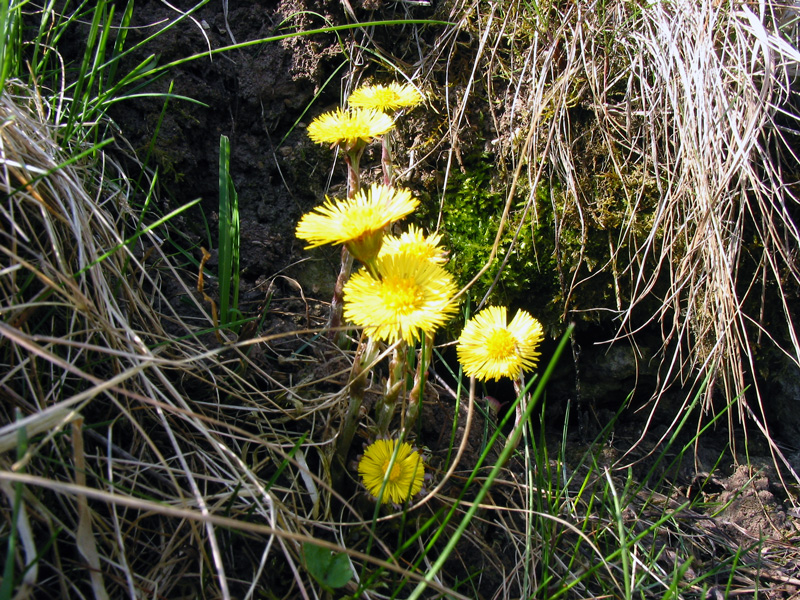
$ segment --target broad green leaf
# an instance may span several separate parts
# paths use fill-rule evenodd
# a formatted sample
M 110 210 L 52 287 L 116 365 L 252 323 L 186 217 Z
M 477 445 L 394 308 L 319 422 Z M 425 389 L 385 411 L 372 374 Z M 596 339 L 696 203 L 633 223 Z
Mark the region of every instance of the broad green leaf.
M 338 588 L 347 584 L 353 575 L 348 556 L 344 553 L 332 553 L 329 549 L 318 546 L 310 542 L 304 542 L 303 547 L 303 553 L 308 571 L 316 581 L 326 588 Z

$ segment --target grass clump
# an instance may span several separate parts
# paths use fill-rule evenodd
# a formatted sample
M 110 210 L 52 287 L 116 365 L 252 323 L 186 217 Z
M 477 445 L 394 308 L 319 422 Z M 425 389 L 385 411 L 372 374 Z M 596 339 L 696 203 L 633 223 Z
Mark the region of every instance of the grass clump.
M 798 244 L 796 178 L 797 97 L 793 80 L 799 56 L 787 25 L 794 9 L 769 8 L 762 11 L 715 2 L 637 5 L 624 1 L 565 7 L 511 1 L 500 5 L 452 6 L 451 18 L 472 34 L 472 41 L 442 35 L 431 54 L 454 56 L 469 46 L 472 68 L 450 68 L 447 81 L 459 92 L 447 93 L 439 114 L 447 115 L 445 197 L 433 222 L 452 222 L 488 163 L 505 179 L 501 200 L 484 186 L 472 215 L 453 225 L 473 234 L 453 237 L 453 254 L 497 268 L 489 259 L 495 252 L 509 271 L 491 278 L 487 300 L 513 291 L 515 280 L 547 294 L 543 302 L 555 304 L 551 314 L 565 320 L 600 320 L 617 331 L 608 342 L 624 340 L 635 345 L 651 334 L 661 335 L 656 389 L 644 391 L 657 400 L 673 385 L 693 385 L 711 373 L 704 406 L 711 411 L 715 399 L 739 398 L 739 409 L 730 413 L 731 421 L 768 432 L 764 384 L 758 375 L 758 357 L 772 343 L 794 368 L 800 367 L 800 353 L 791 303 L 800 282 L 793 251 Z M 487 238 L 480 222 L 506 226 L 486 256 L 476 254 L 474 240 Z M 474 149 L 489 153 L 488 160 L 474 164 L 464 158 Z

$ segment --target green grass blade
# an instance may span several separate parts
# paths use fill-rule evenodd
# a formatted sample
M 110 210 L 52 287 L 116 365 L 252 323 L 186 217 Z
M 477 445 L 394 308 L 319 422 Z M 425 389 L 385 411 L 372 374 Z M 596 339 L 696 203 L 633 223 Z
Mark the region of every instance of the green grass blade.
M 532 413 L 542 396 L 558 361 L 566 346 L 574 326 L 570 325 L 560 341 L 527 406 L 522 420 L 515 429 L 483 485 L 477 494 L 470 507 L 435 563 L 431 567 L 424 578 L 413 591 L 408 600 L 417 600 L 425 590 L 428 584 L 437 576 L 469 525 L 483 500 L 506 462 L 510 457 L 522 432 Z M 521 393 L 521 397 L 528 392 L 527 388 Z M 536 380 L 532 379 L 529 386 Z
M 219 299 L 220 311 L 219 309 L 220 327 L 226 326 L 229 320 L 229 314 L 231 266 L 230 256 L 231 248 L 231 235 L 229 187 L 229 170 L 230 150 L 229 139 L 221 134 L 219 145 L 219 195 L 218 228 L 218 267 Z
M 20 54 L 22 45 L 22 35 L 20 26 L 21 20 L 21 9 L 27 2 L 2 1 L 0 5 L 0 94 L 4 90 L 6 80 L 12 77 L 17 77 L 22 68 L 22 62 Z
M 100 0 L 94 11 L 92 20 L 87 38 L 86 47 L 77 78 L 68 120 L 65 130 L 65 138 L 68 139 L 72 137 L 76 123 L 81 123 L 85 114 L 82 105 L 81 99 L 86 97 L 89 87 L 87 84 L 87 78 L 92 55 L 99 37 L 101 37 L 100 31 L 102 27 L 102 19 L 104 14 L 105 0 Z
M 128 0 L 119 25 L 117 29 L 117 35 L 112 52 L 113 60 L 109 68 L 108 81 L 114 81 L 119 63 L 119 57 L 123 54 L 129 28 L 133 13 L 134 4 L 134 0 Z
M 228 327 L 238 318 L 240 229 L 238 205 L 238 198 L 230 174 L 230 142 L 226 136 L 220 135 L 219 169 L 219 225 L 218 264 L 220 304 L 220 326 Z

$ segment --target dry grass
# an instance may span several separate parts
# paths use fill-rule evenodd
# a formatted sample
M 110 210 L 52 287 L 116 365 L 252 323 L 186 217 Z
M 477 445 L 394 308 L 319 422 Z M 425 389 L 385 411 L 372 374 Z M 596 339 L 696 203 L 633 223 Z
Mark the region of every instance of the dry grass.
M 33 565 L 26 573 L 27 590 L 66 598 L 92 591 L 98 597 L 170 597 L 211 586 L 227 597 L 231 581 L 246 589 L 251 583 L 231 566 L 232 537 L 245 536 L 259 552 L 239 557 L 260 567 L 249 574 L 255 582 L 272 550 L 283 554 L 297 579 L 298 535 L 305 533 L 303 514 L 321 509 L 298 496 L 315 484 L 295 467 L 287 468 L 285 481 L 271 489 L 257 472 L 264 465 L 281 465 L 294 445 L 295 434 L 283 431 L 289 411 L 266 400 L 259 386 L 272 378 L 255 372 L 246 380 L 237 374 L 242 364 L 242 349 L 209 347 L 197 332 L 213 326 L 197 294 L 183 282 L 193 275 L 178 270 L 168 252 L 166 228 L 153 228 L 132 239 L 140 216 L 130 204 L 131 190 L 123 170 L 102 150 L 73 163 L 57 141 L 57 130 L 40 97 L 12 84 L 2 96 L 3 227 L 2 312 L 2 428 L 0 435 L 5 492 L 9 502 L 20 501 L 21 519 L 35 522 L 36 536 L 21 527 L 17 566 Z M 175 312 L 173 298 L 166 297 L 165 279 L 182 287 L 171 292 L 189 302 L 190 323 Z M 246 431 L 236 425 L 243 420 L 259 424 Z
M 661 331 L 659 387 L 649 391 L 656 400 L 676 383 L 690 389 L 710 373 L 705 405 L 708 411 L 735 399 L 739 421 L 753 424 L 769 438 L 756 362 L 758 351 L 771 346 L 800 367 L 800 348 L 792 302 L 800 281 L 797 253 L 800 234 L 792 216 L 798 214 L 796 141 L 798 130 L 796 76 L 800 53 L 791 43 L 797 9 L 767 2 L 757 5 L 708 1 L 640 4 L 614 0 L 564 5 L 519 1 L 500 4 L 454 3 L 449 17 L 460 25 L 439 39 L 417 71 L 424 78 L 437 62 L 461 55 L 458 30 L 471 32 L 472 70 L 449 68 L 444 98 L 451 128 L 437 149 L 448 153 L 448 174 L 460 164 L 459 148 L 467 146 L 476 86 L 486 95 L 496 138 L 490 142 L 499 167 L 508 169 L 507 202 L 501 229 L 509 212 L 517 213 L 515 238 L 526 225 L 535 231 L 542 217 L 537 209 L 537 193 L 549 192 L 554 228 L 563 320 L 601 314 L 615 318 L 619 333 L 609 342 L 630 343 L 640 361 L 649 359 L 638 347 L 640 331 Z M 614 285 L 605 305 L 586 305 L 585 294 L 609 282 Z M 604 257 L 587 248 L 589 240 L 608 244 Z M 499 257 L 505 265 L 516 251 L 513 243 Z M 797 477 L 773 443 L 776 458 Z M 578 251 L 568 244 L 577 237 L 582 242 Z

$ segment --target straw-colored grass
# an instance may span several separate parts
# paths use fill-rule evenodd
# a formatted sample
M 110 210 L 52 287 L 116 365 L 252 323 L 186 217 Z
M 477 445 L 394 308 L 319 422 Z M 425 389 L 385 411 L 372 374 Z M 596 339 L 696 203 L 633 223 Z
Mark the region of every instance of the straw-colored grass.
M 619 331 L 610 342 L 630 344 L 638 360 L 660 362 L 658 388 L 644 391 L 656 399 L 676 384 L 690 390 L 709 373 L 704 406 L 710 411 L 736 399 L 737 411 L 731 411 L 731 428 L 740 422 L 770 437 L 756 357 L 775 351 L 800 367 L 800 342 L 792 300 L 800 284 L 797 256 L 800 233 L 792 215 L 798 215 L 796 142 L 798 129 L 796 82 L 800 53 L 795 47 L 797 10 L 794 6 L 703 1 L 635 3 L 615 0 L 563 5 L 518 1 L 496 4 L 453 3 L 449 18 L 459 24 L 440 37 L 417 67 L 422 78 L 451 56 L 464 56 L 459 31 L 471 32 L 472 70 L 449 66 L 443 100 L 449 133 L 427 154 L 447 153 L 446 185 L 474 131 L 477 110 L 486 111 L 496 135 L 491 146 L 507 200 L 501 226 L 517 224 L 494 249 L 503 265 L 517 259 L 517 240 L 526 227 L 535 232 L 551 218 L 561 294 L 555 301 L 564 321 L 587 318 L 614 322 Z M 661 331 L 662 347 L 640 351 L 640 331 Z M 536 264 L 550 264 L 542 249 L 532 249 Z M 792 473 L 792 467 L 773 443 L 775 457 Z M 543 190 L 551 205 L 542 211 Z M 491 285 L 480 304 L 493 298 Z
M 19 475 L 28 484 L 21 487 L 4 478 L 3 489 L 9 502 L 19 502 L 20 519 L 36 522 L 36 535 L 20 527 L 17 566 L 32 565 L 24 575 L 30 590 L 68 598 L 90 585 L 96 597 L 144 596 L 175 597 L 180 586 L 198 590 L 212 584 L 228 596 L 230 563 L 226 569 L 231 533 L 207 520 L 215 514 L 272 528 L 258 543 L 266 557 L 275 545 L 292 566 L 298 555 L 296 545 L 275 535 L 300 533 L 303 504 L 292 492 L 268 491 L 265 484 L 241 458 L 251 453 L 263 463 L 281 463 L 295 442 L 278 431 L 280 419 L 261 418 L 268 412 L 285 413 L 264 400 L 255 382 L 236 377 L 241 355 L 225 357 L 205 346 L 196 332 L 212 326 L 208 317 L 188 323 L 174 311 L 162 288 L 165 277 L 178 284 L 191 275 L 179 272 L 165 252 L 166 230 L 161 226 L 131 238 L 138 216 L 131 205 L 127 176 L 105 151 L 95 149 L 83 159 L 73 160 L 82 148 L 62 149 L 39 94 L 11 83 L 0 98 L 4 203 L 2 207 L 2 333 L 3 391 L 0 460 L 5 473 Z M 235 426 L 241 417 L 260 422 L 274 434 L 262 439 Z M 179 295 L 195 305 L 196 315 L 206 314 L 195 292 L 184 283 Z M 291 504 L 291 518 L 282 517 L 284 500 Z M 257 565 L 260 555 L 241 557 Z

